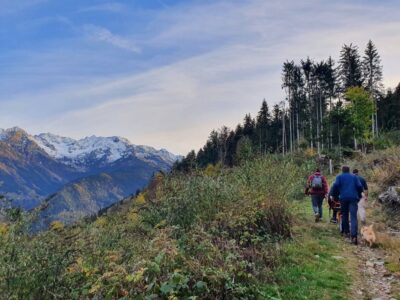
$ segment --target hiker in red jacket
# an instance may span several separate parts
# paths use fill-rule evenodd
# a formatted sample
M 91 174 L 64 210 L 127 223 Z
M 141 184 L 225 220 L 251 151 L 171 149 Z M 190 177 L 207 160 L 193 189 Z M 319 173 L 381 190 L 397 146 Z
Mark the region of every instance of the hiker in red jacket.
M 311 196 L 312 206 L 315 216 L 315 222 L 319 222 L 322 219 L 323 213 L 322 207 L 323 201 L 327 194 L 328 194 L 329 188 L 326 178 L 322 175 L 320 169 L 316 169 L 315 173 L 309 177 L 307 181 L 307 185 L 305 193 Z

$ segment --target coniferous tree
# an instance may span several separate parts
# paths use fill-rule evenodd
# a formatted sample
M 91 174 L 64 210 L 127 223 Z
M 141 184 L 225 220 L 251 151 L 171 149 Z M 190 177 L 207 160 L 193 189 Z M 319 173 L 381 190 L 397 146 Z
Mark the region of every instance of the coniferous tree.
M 305 91 L 304 91 L 307 110 L 309 130 L 310 147 L 313 148 L 314 146 L 313 122 L 313 108 L 312 89 L 311 84 L 312 80 L 311 79 L 313 68 L 313 62 L 308 56 L 307 58 L 304 62 L 302 59 L 301 64 L 302 70 L 305 84 L 304 87 Z
M 282 116 L 282 112 L 278 104 L 275 104 L 273 108 L 273 114 L 270 127 L 271 135 L 271 137 L 270 144 L 273 152 L 281 152 L 282 150 L 280 144 L 281 146 L 282 136 L 282 122 L 281 118 Z
M 289 139 L 290 151 L 293 152 L 293 135 L 294 137 L 293 131 L 294 117 L 293 119 L 294 113 L 294 107 L 293 103 L 294 103 L 293 97 L 295 70 L 295 66 L 294 61 L 287 61 L 283 64 L 282 75 L 282 88 L 285 89 L 287 96 L 286 100 L 287 100 L 289 107 L 288 107 L 289 129 Z
M 196 154 L 194 150 L 191 150 L 180 162 L 175 164 L 174 169 L 178 170 L 179 171 L 188 172 L 196 167 L 197 163 L 196 158 Z
M 219 160 L 219 153 L 218 144 L 219 140 L 217 131 L 213 130 L 210 134 L 210 135 L 203 149 L 202 157 L 200 158 L 202 163 L 201 166 L 204 167 L 208 165 L 209 164 L 216 164 Z
M 219 130 L 218 135 L 218 151 L 219 161 L 221 164 L 225 164 L 227 158 L 228 146 L 228 142 L 229 132 L 230 134 L 228 127 L 224 126 Z
M 187 168 L 190 170 L 195 168 L 196 166 L 196 154 L 194 150 L 191 150 L 187 155 L 185 159 L 187 164 Z
M 327 62 L 321 61 L 313 65 L 311 76 L 312 88 L 313 110 L 312 110 L 315 115 L 314 119 L 315 123 L 316 131 L 316 138 L 318 153 L 320 153 L 324 149 L 326 137 L 328 136 L 326 129 L 324 126 L 327 107 L 329 97 L 330 93 L 330 86 L 332 80 L 331 76 L 332 76 L 330 67 Z
M 286 100 L 274 105 L 271 113 L 265 99 L 255 120 L 247 113 L 242 123 L 238 125 L 235 130 L 230 130 L 225 126 L 217 131 L 213 130 L 203 148 L 198 151 L 197 156 L 193 150 L 180 162 L 174 165 L 174 169 L 181 170 L 190 170 L 197 167 L 203 168 L 210 164 L 220 163 L 227 166 L 233 166 L 242 160 L 250 158 L 254 155 L 268 152 L 285 154 L 298 150 L 304 145 L 300 140 L 304 140 L 312 149 L 316 144 L 319 153 L 337 147 L 340 151 L 353 146 L 357 149 L 357 141 L 362 142 L 364 151 L 367 143 L 371 142 L 370 134 L 378 123 L 376 118 L 365 118 L 366 114 L 375 112 L 376 107 L 371 108 L 371 94 L 377 101 L 380 125 L 383 130 L 400 130 L 400 84 L 394 91 L 389 90 L 385 95 L 382 91 L 382 69 L 378 53 L 373 43 L 369 41 L 361 64 L 357 47 L 352 45 L 344 45 L 340 55 L 339 67 L 335 69 L 335 63 L 330 56 L 326 61 L 315 62 L 308 58 L 297 65 L 292 61 L 287 61 L 283 64 L 282 73 L 282 87 L 286 93 Z M 340 99 L 342 95 L 349 102 L 345 103 Z M 371 127 L 371 121 L 377 122 Z M 365 91 L 362 87 L 363 82 Z
M 246 114 L 244 119 L 243 128 L 243 135 L 252 138 L 254 137 L 255 127 L 255 121 L 251 116 L 250 114 Z
M 268 141 L 269 143 L 269 135 L 270 119 L 271 117 L 269 112 L 269 108 L 267 103 L 264 98 L 260 111 L 257 116 L 256 126 L 256 130 L 258 139 L 258 144 L 259 152 L 262 153 L 266 153 L 269 146 Z
M 381 60 L 377 50 L 375 46 L 370 39 L 366 47 L 363 59 L 362 65 L 364 86 L 366 90 L 370 92 L 373 97 L 376 106 L 377 99 L 381 96 L 383 88 L 382 79 L 382 71 Z M 373 136 L 378 135 L 378 127 L 377 112 L 372 117 L 372 130 Z
M 292 127 L 295 127 L 296 145 L 298 151 L 300 144 L 300 140 L 302 133 L 302 127 L 301 123 L 303 118 L 306 102 L 305 104 L 304 89 L 304 80 L 302 74 L 301 68 L 296 65 L 293 71 L 293 79 L 292 104 L 294 113 L 293 116 L 295 125 Z
M 352 44 L 348 45 L 344 44 L 340 53 L 339 68 L 339 73 L 341 85 L 341 92 L 344 93 L 348 88 L 362 86 L 363 81 L 362 78 L 362 68 L 357 46 L 353 46 Z
M 337 75 L 335 67 L 335 63 L 333 59 L 329 57 L 326 63 L 326 71 L 325 78 L 327 85 L 327 89 L 329 100 L 329 111 L 331 112 L 333 109 L 333 99 L 336 98 L 338 90 L 337 81 Z M 329 148 L 332 149 L 333 145 L 333 134 L 332 121 L 330 118 L 329 123 Z
M 225 164 L 229 166 L 233 166 L 235 162 L 236 144 L 237 144 L 235 138 L 235 133 L 234 131 L 230 131 L 227 141 L 227 152 Z
M 282 154 L 285 155 L 287 152 L 287 111 L 285 103 L 285 101 L 281 101 L 280 104 L 280 114 L 279 118 L 281 121 L 281 126 L 282 124 L 281 131 L 281 136 L 282 140 L 281 149 Z
M 322 110 L 324 98 L 325 85 L 324 74 L 324 61 L 317 63 L 313 67 L 314 73 L 316 92 L 315 103 L 316 111 L 315 109 L 316 114 L 316 118 L 317 122 L 316 121 L 317 133 L 317 144 L 318 154 L 322 153 L 321 152 L 322 132 L 323 128 L 322 127 L 322 118 L 323 120 Z
M 400 130 L 400 82 L 394 91 L 388 90 L 387 94 L 378 102 L 378 106 L 379 120 L 381 120 L 381 129 L 388 131 L 396 130 Z

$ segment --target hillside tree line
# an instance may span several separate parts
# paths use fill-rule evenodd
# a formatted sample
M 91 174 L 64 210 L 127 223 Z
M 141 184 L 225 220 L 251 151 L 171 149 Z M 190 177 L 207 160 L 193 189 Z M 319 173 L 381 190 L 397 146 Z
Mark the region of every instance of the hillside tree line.
M 249 157 L 257 154 L 278 153 L 286 154 L 310 148 L 319 154 L 340 153 L 345 149 L 350 149 L 366 151 L 368 147 L 373 147 L 381 141 L 384 134 L 400 130 L 400 84 L 394 89 L 385 91 L 382 81 L 382 68 L 380 56 L 374 43 L 370 40 L 361 56 L 357 45 L 343 45 L 337 63 L 330 57 L 321 61 L 316 61 L 307 57 L 296 64 L 293 60 L 284 62 L 282 68 L 282 87 L 286 96 L 284 100 L 270 108 L 264 99 L 256 117 L 246 114 L 243 121 L 232 130 L 224 126 L 218 130 L 213 130 L 206 143 L 197 153 L 193 150 L 188 153 L 186 157 L 175 165 L 175 169 L 185 171 L 198 167 L 203 168 L 211 164 L 218 164 L 232 166 Z

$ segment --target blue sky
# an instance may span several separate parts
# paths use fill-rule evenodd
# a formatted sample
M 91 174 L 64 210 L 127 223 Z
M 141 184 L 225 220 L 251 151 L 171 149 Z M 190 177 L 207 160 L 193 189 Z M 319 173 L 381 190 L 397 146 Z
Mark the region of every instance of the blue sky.
M 210 131 L 223 125 L 234 126 L 248 111 L 255 115 L 264 97 L 271 105 L 284 99 L 280 80 L 281 64 L 287 59 L 299 60 L 308 56 L 318 59 L 325 59 L 330 55 L 336 60 L 342 44 L 354 42 L 363 50 L 368 40 L 372 39 L 378 47 L 384 67 L 385 87 L 394 87 L 400 80 L 400 30 L 400 3 L 396 1 L 326 1 L 322 0 L 292 1 L 243 0 L 239 1 L 177 0 L 88 1 L 80 0 L 0 0 L 0 128 L 19 126 L 32 133 L 49 132 L 77 138 L 89 135 L 118 135 L 126 137 L 136 144 L 145 144 L 168 149 L 179 154 L 203 145 Z

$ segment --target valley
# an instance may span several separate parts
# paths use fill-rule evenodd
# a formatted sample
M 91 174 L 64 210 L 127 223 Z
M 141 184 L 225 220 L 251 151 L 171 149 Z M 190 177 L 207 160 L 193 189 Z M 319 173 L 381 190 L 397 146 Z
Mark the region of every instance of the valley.
M 31 135 L 22 129 L 16 127 L 0 131 L 0 194 L 5 197 L 1 203 L 2 208 L 12 207 L 26 210 L 39 209 L 38 220 L 35 226 L 39 228 L 45 228 L 53 221 L 57 220 L 67 224 L 71 224 L 83 217 L 94 215 L 100 210 L 111 205 L 143 188 L 147 185 L 153 174 L 159 171 L 168 171 L 179 157 L 163 149 L 159 150 L 146 146 L 138 146 L 131 144 L 128 140 L 118 137 L 99 137 L 93 136 L 78 140 L 50 134 Z

